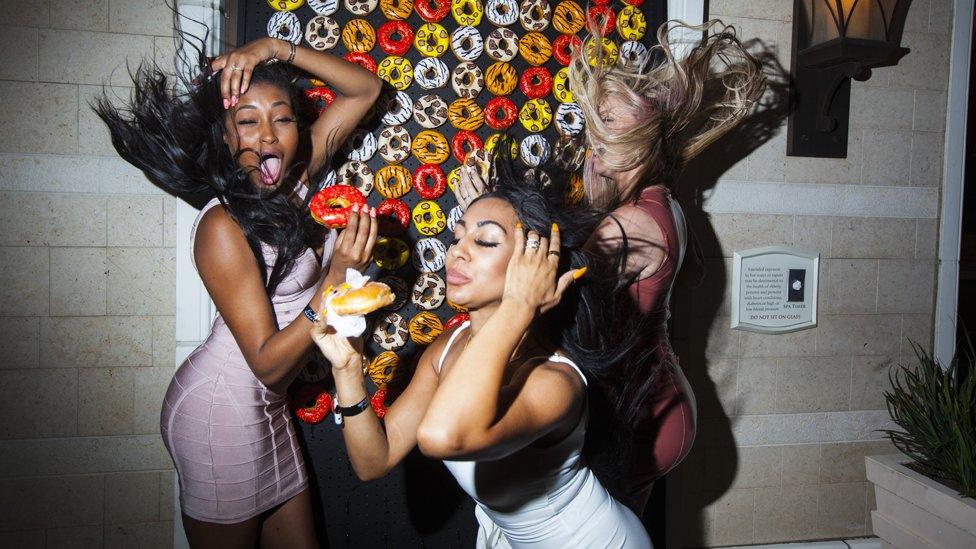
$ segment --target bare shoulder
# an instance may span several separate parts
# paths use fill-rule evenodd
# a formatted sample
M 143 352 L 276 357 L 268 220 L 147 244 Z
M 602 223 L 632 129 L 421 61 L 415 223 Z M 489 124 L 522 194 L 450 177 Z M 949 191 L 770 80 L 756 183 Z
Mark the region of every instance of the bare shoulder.
M 585 390 L 585 385 L 580 375 L 573 366 L 561 361 L 548 360 L 529 370 L 525 382 L 526 387 L 531 385 L 540 388 L 544 388 L 549 392 L 556 392 L 570 394 L 574 396 L 582 395 Z
M 424 351 L 420 359 L 420 364 L 429 367 L 439 375 L 439 362 L 444 353 L 447 348 L 448 343 L 454 335 L 463 328 L 459 325 L 443 331 Z
M 223 207 L 212 207 L 201 218 L 197 228 L 193 249 L 195 263 L 202 268 L 214 263 L 223 264 L 254 258 L 242 229 Z

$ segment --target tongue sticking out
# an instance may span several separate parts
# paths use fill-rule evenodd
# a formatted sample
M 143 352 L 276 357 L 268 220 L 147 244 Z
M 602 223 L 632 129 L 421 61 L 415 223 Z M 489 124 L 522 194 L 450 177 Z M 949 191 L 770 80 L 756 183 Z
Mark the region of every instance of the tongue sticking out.
M 278 181 L 281 169 L 281 159 L 277 157 L 267 157 L 260 162 L 260 170 L 263 182 L 268 185 L 273 184 Z

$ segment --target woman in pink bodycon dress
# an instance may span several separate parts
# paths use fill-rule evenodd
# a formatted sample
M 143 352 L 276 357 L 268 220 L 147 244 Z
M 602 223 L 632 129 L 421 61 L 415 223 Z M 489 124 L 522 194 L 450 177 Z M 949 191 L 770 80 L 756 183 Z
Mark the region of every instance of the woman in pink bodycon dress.
M 189 92 L 175 92 L 160 69 L 142 67 L 134 78 L 135 90 L 132 101 L 121 110 L 102 98 L 94 108 L 109 127 L 116 150 L 158 186 L 177 196 L 207 201 L 193 227 L 192 259 L 219 313 L 208 338 L 177 370 L 164 399 L 160 430 L 178 471 L 183 522 L 191 546 L 203 547 L 317 547 L 305 469 L 284 395 L 312 346 L 305 308 L 319 309 L 321 285 L 342 282 L 347 268 L 361 269 L 368 263 L 376 235 L 375 210 L 351 213 L 348 227 L 338 235 L 311 222 L 306 201 L 316 189 L 308 176 L 322 172 L 334 152 L 373 104 L 381 89 L 378 78 L 354 64 L 268 37 L 250 43 L 208 62 L 201 52 L 198 78 L 182 82 Z M 325 81 L 339 93 L 333 104 L 308 126 L 301 112 L 300 92 L 292 83 L 295 72 L 290 64 Z

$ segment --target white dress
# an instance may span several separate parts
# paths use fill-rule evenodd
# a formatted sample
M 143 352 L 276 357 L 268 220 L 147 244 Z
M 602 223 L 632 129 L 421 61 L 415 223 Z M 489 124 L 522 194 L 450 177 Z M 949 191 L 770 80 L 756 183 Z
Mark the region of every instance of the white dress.
M 613 498 L 585 463 L 581 455 L 588 414 L 585 407 L 578 424 L 565 438 L 552 446 L 541 448 L 529 446 L 501 459 L 489 461 L 443 461 L 461 486 L 476 502 L 475 514 L 479 524 L 477 548 L 547 548 L 560 549 L 583 548 L 651 548 L 651 543 L 647 533 L 634 513 Z M 437 366 L 439 370 L 457 335 L 470 325 L 464 322 L 451 336 Z M 547 360 L 568 364 L 587 382 L 577 365 L 565 357 L 554 355 Z

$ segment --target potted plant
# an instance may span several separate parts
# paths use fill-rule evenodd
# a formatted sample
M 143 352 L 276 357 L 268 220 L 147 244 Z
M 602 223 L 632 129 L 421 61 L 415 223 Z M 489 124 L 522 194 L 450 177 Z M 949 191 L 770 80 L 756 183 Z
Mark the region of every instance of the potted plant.
M 865 457 L 867 477 L 874 486 L 878 508 L 871 513 L 874 533 L 892 546 L 900 548 L 937 547 L 973 549 L 976 545 L 976 408 L 976 358 L 971 341 L 967 338 L 960 346 L 960 351 L 946 368 L 919 346 L 912 343 L 918 360 L 915 364 L 899 367 L 889 374 L 892 389 L 884 393 L 887 407 L 893 421 L 900 429 L 885 431 L 902 454 Z

